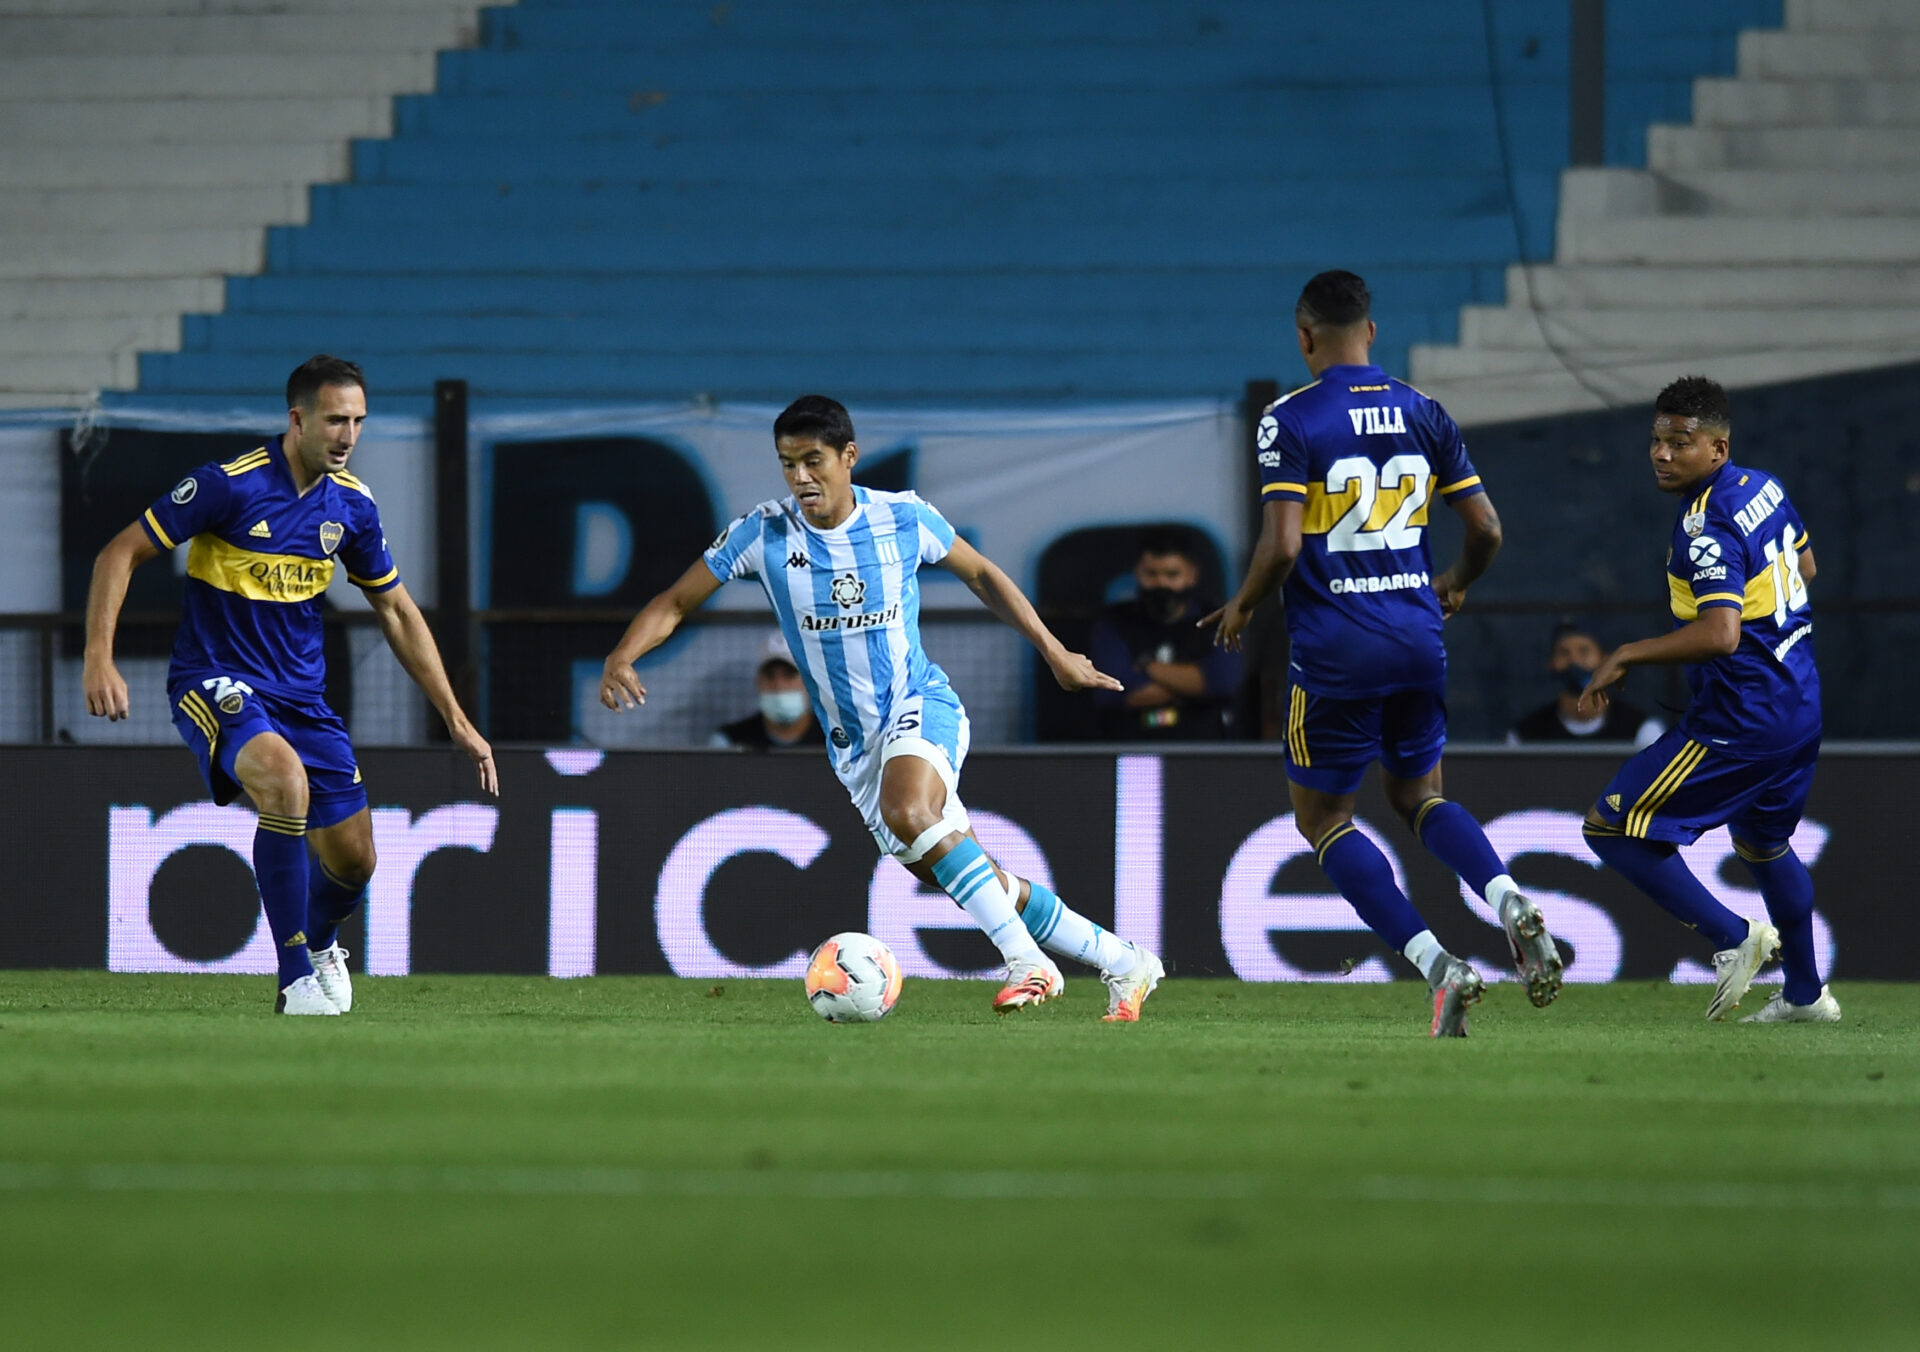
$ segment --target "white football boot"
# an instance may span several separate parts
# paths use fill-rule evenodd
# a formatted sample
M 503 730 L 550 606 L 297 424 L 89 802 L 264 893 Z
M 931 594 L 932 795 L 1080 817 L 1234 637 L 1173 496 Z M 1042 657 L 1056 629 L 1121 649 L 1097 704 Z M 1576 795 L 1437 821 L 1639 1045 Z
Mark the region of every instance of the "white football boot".
M 1136 954 L 1135 962 L 1127 974 L 1115 976 L 1103 971 L 1100 978 L 1109 989 L 1109 1008 L 1102 1021 L 1110 1022 L 1137 1022 L 1144 1002 L 1165 975 L 1164 965 L 1157 955 L 1134 944 L 1129 944 Z
M 1841 1006 L 1824 984 L 1818 998 L 1810 1005 L 1800 1006 L 1787 1003 L 1782 992 L 1775 992 L 1763 1009 L 1742 1019 L 1743 1023 L 1815 1022 L 1836 1023 L 1842 1020 Z
M 339 1016 L 340 1011 L 328 997 L 316 977 L 310 974 L 299 978 L 278 993 L 274 1011 L 279 1014 L 300 1015 Z
M 1706 1013 L 1707 1021 L 1720 1021 L 1731 1008 L 1737 1007 L 1761 968 L 1779 954 L 1780 936 L 1771 924 L 1750 919 L 1748 936 L 1735 948 L 1714 953 L 1713 960 L 1717 981 L 1715 993 Z
M 326 949 L 308 950 L 314 974 L 325 994 L 341 1014 L 350 1012 L 353 1001 L 352 985 L 346 962 L 351 953 L 336 943 Z
M 1043 953 L 1036 950 L 1033 958 L 1009 963 L 1006 983 L 992 1001 L 995 1013 L 1005 1014 L 1043 1003 L 1060 995 L 1064 987 L 1064 979 L 1058 967 Z

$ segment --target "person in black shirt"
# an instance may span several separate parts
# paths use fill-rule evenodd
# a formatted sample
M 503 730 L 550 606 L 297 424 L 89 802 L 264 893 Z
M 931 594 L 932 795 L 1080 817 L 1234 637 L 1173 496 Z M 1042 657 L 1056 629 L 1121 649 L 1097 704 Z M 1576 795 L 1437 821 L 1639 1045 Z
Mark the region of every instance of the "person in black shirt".
M 783 636 L 777 631 L 768 636 L 759 653 L 755 679 L 759 708 L 754 714 L 719 727 L 709 745 L 754 750 L 826 745 L 824 733 L 814 716 L 805 686 Z
M 1579 695 L 1606 655 L 1597 638 L 1575 622 L 1562 620 L 1551 633 L 1548 668 L 1561 688 L 1556 699 L 1531 711 L 1516 722 L 1506 738 L 1510 744 L 1564 741 L 1622 742 L 1642 748 L 1654 742 L 1665 730 L 1663 722 L 1624 700 L 1612 699 L 1598 715 L 1583 715 L 1577 708 Z
M 1088 652 L 1098 669 L 1116 674 L 1126 687 L 1122 692 L 1094 691 L 1099 735 L 1110 740 L 1219 740 L 1228 735 L 1232 717 L 1232 701 L 1241 677 L 1241 654 L 1213 645 L 1211 632 L 1196 628 L 1195 621 L 1216 603 L 1197 594 L 1200 569 L 1189 544 L 1173 531 L 1156 531 L 1146 537 L 1134 573 L 1138 591 L 1133 599 L 1108 606 L 1092 628 Z

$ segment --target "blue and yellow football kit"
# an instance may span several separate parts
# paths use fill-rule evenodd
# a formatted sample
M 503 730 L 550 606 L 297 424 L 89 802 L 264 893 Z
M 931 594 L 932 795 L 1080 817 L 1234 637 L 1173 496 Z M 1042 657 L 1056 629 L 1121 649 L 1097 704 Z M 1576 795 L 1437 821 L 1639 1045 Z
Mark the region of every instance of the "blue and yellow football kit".
M 175 725 L 196 756 L 215 801 L 224 805 L 240 794 L 232 759 L 253 736 L 271 730 L 288 739 L 306 766 L 310 787 L 309 827 L 333 826 L 366 806 L 366 796 L 345 724 L 324 700 L 322 599 L 337 566 L 345 566 L 349 580 L 368 591 L 386 591 L 400 583 L 372 495 L 351 473 L 325 474 L 302 496 L 277 440 L 227 462 L 200 466 L 144 513 L 140 524 L 163 551 L 189 543 L 183 614 L 170 662 L 168 688 Z
M 1810 542 L 1804 525 L 1777 478 L 1729 462 L 1691 491 L 1673 528 L 1666 573 L 1675 628 L 1718 606 L 1738 610 L 1741 618 L 1740 644 L 1733 653 L 1686 668 L 1692 703 L 1675 728 L 1629 761 L 1602 794 L 1596 809 L 1611 828 L 1626 836 L 1686 844 L 1714 826 L 1729 825 L 1742 846 L 1783 849 L 1800 819 L 1817 759 L 1822 723 L 1810 604 L 1798 557 Z
M 1432 769 L 1444 748 L 1446 655 L 1426 533 L 1433 499 L 1450 501 L 1484 491 L 1455 424 L 1438 403 L 1375 366 L 1336 366 L 1266 409 L 1257 433 L 1264 502 L 1292 500 L 1304 503 L 1302 549 L 1283 591 L 1291 647 L 1286 752 L 1289 779 L 1331 793 L 1351 793 L 1376 758 L 1395 776 L 1414 779 Z

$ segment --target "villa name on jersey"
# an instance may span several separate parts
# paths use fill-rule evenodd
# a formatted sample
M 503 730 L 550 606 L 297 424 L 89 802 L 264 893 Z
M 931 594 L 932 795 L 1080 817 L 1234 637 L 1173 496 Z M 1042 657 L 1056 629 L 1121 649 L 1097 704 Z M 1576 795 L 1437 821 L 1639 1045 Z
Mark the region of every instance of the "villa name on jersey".
M 1333 577 L 1329 583 L 1329 591 L 1334 594 L 1355 594 L 1389 592 L 1427 587 L 1431 585 L 1430 575 L 1425 572 L 1415 572 L 1373 576 L 1345 577 Z
M 1750 535 L 1764 523 L 1785 499 L 1785 493 L 1777 481 L 1769 481 L 1747 505 L 1735 511 L 1734 516 L 1744 535 Z
M 1396 405 L 1383 406 L 1366 406 L 1348 409 L 1346 412 L 1356 435 L 1391 434 L 1406 434 L 1408 430 L 1402 408 Z
M 835 614 L 819 615 L 809 612 L 798 615 L 798 626 L 803 632 L 861 631 L 878 628 L 890 627 L 899 622 L 901 615 L 901 604 L 897 601 L 883 610 L 862 612 L 844 615 Z

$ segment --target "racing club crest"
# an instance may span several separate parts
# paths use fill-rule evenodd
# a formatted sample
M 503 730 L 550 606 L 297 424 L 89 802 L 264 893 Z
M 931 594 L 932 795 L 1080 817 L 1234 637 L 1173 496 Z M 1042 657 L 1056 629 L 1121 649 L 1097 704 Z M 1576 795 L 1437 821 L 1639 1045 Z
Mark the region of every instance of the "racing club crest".
M 831 599 L 843 609 L 852 609 L 862 604 L 867 583 L 855 574 L 847 573 L 838 576 L 833 579 L 830 592 Z
M 331 556 L 339 548 L 344 536 L 344 528 L 341 523 L 330 521 L 323 521 L 319 528 L 319 539 L 324 555 Z

